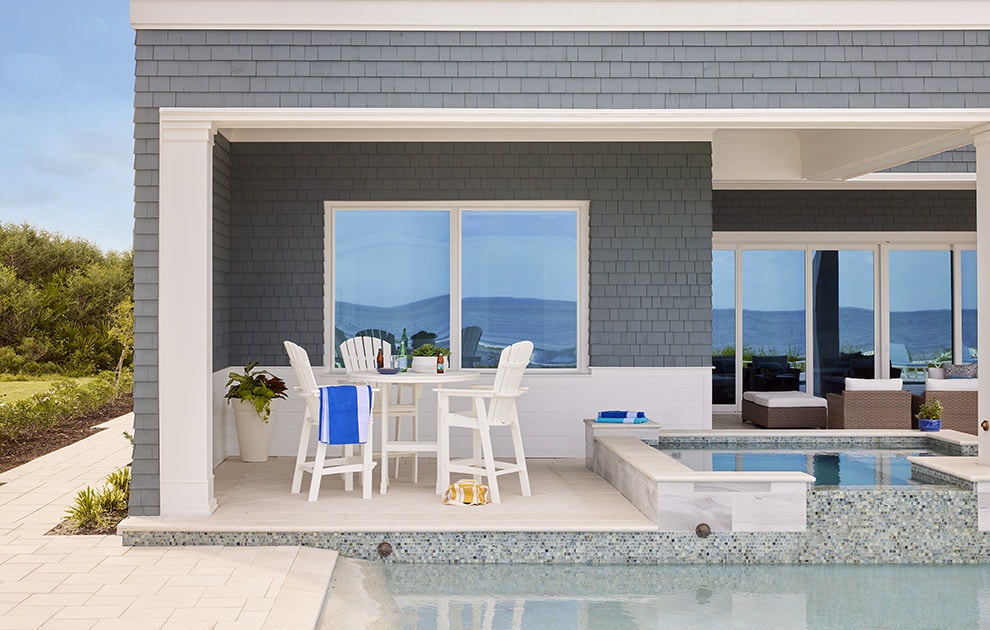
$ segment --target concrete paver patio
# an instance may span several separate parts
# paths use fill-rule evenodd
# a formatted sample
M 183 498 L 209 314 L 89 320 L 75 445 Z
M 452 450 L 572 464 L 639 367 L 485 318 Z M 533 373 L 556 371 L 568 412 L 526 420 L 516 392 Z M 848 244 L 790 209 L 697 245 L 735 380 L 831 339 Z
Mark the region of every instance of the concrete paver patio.
M 21 630 L 32 628 L 191 628 L 241 629 L 264 628 L 314 628 L 327 593 L 336 556 L 334 551 L 294 547 L 122 547 L 120 536 L 49 536 L 45 533 L 58 523 L 79 490 L 87 486 L 102 487 L 106 474 L 130 461 L 131 447 L 121 432 L 132 430 L 133 418 L 130 414 L 106 423 L 104 431 L 0 475 L 0 627 Z

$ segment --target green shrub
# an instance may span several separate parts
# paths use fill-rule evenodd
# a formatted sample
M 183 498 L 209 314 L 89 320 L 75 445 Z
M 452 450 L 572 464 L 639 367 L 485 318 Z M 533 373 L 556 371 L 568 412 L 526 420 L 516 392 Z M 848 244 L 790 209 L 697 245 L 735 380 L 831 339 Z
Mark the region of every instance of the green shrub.
M 121 467 L 123 468 L 118 468 L 108 475 L 106 479 L 107 483 L 114 488 L 121 491 L 126 497 L 129 497 L 130 486 L 131 482 L 131 469 L 128 467 Z
M 105 515 L 99 495 L 90 487 L 79 491 L 73 504 L 66 510 L 66 514 L 71 523 L 77 528 L 88 527 L 99 527 L 104 523 Z
M 80 385 L 69 380 L 56 381 L 48 391 L 33 395 L 28 399 L 10 403 L 0 402 L 0 445 L 8 441 L 27 438 L 42 432 L 66 420 L 97 411 L 121 395 L 133 390 L 133 373 L 127 370 L 123 375 L 119 389 L 114 391 L 114 372 L 104 372 L 86 384 Z
M 73 504 L 66 509 L 66 515 L 71 524 L 76 528 L 99 528 L 113 526 L 127 514 L 131 477 L 130 467 L 116 468 L 106 478 L 106 484 L 103 489 L 98 492 L 89 487 L 79 491 Z
M 12 348 L 4 346 L 0 348 L 0 372 L 7 373 L 16 373 L 20 372 L 25 362 L 24 358 L 22 357 Z
M 128 507 L 128 495 L 120 489 L 112 486 L 107 486 L 97 496 L 101 509 L 105 515 L 104 522 L 111 513 L 126 511 Z

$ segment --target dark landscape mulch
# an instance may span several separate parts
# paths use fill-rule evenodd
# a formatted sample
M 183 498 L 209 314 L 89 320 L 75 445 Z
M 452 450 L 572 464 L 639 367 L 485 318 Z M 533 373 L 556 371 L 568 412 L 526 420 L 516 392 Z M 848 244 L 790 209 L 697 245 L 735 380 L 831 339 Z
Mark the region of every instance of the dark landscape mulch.
M 62 535 L 66 536 L 75 535 L 115 535 L 119 524 L 127 515 L 127 511 L 120 511 L 112 514 L 107 518 L 107 522 L 102 526 L 91 526 L 75 527 L 68 518 L 64 519 L 58 524 L 46 533 L 46 535 Z
M 133 411 L 133 397 L 129 394 L 120 398 L 109 405 L 95 412 L 70 420 L 62 422 L 43 433 L 20 440 L 0 445 L 0 472 L 4 472 L 101 431 L 94 426 Z M 125 440 L 122 434 L 120 440 Z

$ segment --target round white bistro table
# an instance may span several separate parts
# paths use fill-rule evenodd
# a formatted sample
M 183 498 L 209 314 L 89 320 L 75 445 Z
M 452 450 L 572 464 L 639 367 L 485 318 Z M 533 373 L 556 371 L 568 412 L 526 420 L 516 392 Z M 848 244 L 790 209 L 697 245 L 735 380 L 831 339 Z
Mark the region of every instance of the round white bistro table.
M 411 452 L 429 452 L 438 453 L 438 443 L 418 441 L 409 442 L 390 440 L 387 419 L 389 415 L 388 409 L 389 399 L 388 391 L 392 385 L 417 385 L 436 384 L 440 387 L 447 383 L 460 383 L 474 380 L 479 377 L 479 373 L 456 370 L 448 371 L 443 374 L 414 372 L 409 371 L 392 374 L 382 374 L 376 371 L 358 371 L 346 373 L 349 379 L 369 383 L 379 383 L 386 386 L 380 389 L 386 390 L 378 397 L 381 403 L 381 478 L 380 493 L 386 495 L 388 484 L 388 451 Z M 438 471 L 437 480 L 437 493 L 442 493 L 446 488 L 440 488 L 440 476 Z M 439 440 L 440 423 L 438 414 L 436 434 Z M 421 389 L 416 387 L 417 394 Z

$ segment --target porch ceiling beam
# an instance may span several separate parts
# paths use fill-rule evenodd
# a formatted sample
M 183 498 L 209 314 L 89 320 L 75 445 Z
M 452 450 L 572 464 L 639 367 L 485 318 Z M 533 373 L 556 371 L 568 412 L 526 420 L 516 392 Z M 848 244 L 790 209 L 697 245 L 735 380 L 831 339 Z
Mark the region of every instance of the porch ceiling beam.
M 971 144 L 971 137 L 968 131 L 915 129 L 901 130 L 873 129 L 839 129 L 816 132 L 800 133 L 801 179 L 826 181 L 833 180 L 846 180 Z

